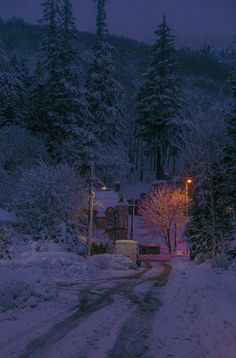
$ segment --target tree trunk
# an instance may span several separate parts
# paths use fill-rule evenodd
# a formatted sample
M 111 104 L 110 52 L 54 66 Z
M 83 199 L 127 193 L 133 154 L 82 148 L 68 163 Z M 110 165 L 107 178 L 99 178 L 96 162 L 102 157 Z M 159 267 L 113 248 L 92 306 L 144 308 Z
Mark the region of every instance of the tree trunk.
M 214 194 L 212 190 L 211 190 L 210 194 L 211 202 L 211 207 L 212 225 L 212 230 L 213 248 L 213 258 L 215 258 L 216 254 L 217 243 L 216 232 L 216 220 L 215 205 Z
M 174 153 L 173 156 L 173 166 L 172 171 L 173 169 L 173 175 L 175 175 L 176 169 L 176 153 Z
M 144 171 L 144 167 L 143 152 L 143 147 L 141 150 L 141 154 L 140 169 L 140 180 L 142 183 L 143 179 Z
M 178 250 L 177 249 L 177 228 L 175 223 L 174 225 L 174 251 Z
M 161 180 L 165 178 L 164 173 L 163 167 L 162 164 L 161 151 L 160 147 L 157 147 L 156 152 L 156 180 Z
M 170 230 L 169 230 L 167 234 L 166 241 L 167 241 L 167 245 L 169 250 L 169 254 L 171 255 L 172 251 L 171 243 Z

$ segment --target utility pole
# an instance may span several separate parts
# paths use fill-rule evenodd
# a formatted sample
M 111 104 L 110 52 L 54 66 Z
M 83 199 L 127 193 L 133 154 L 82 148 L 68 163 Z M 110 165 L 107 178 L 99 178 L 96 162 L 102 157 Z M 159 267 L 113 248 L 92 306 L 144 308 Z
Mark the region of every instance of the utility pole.
M 134 240 L 134 224 L 135 208 L 135 198 L 132 198 L 132 207 L 131 222 L 131 229 L 130 236 L 130 240 Z
M 91 256 L 92 236 L 93 226 L 93 220 L 94 202 L 95 194 L 93 186 L 94 178 L 94 163 L 95 162 L 91 161 L 91 173 L 90 184 L 90 188 L 89 207 L 89 218 L 88 237 L 87 241 L 88 247 L 88 256 Z
M 187 179 L 185 184 L 186 184 L 185 190 L 186 194 L 186 217 L 188 223 L 189 220 L 189 185 L 193 184 L 192 183 L 192 180 L 191 179 Z M 185 253 L 189 254 L 189 248 L 187 244 L 187 252 Z

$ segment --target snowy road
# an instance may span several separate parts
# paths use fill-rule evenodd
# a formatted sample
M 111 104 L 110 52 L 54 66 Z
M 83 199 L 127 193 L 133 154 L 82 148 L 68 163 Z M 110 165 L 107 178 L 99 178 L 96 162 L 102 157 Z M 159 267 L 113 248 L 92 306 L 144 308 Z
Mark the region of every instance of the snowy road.
M 108 279 L 90 283 L 87 287 L 82 287 L 76 284 L 72 285 L 63 285 L 59 289 L 69 294 L 76 294 L 76 291 L 80 292 L 80 298 L 82 293 L 82 299 L 79 308 L 70 316 L 57 324 L 45 334 L 31 342 L 20 356 L 21 358 L 32 357 L 67 357 L 65 358 L 74 357 L 85 358 L 94 357 L 103 358 L 107 357 L 111 358 L 122 357 L 148 357 L 149 341 L 153 316 L 160 306 L 160 301 L 158 297 L 158 292 L 161 286 L 165 284 L 168 278 L 171 268 L 168 264 L 164 264 L 153 267 L 144 269 L 137 273 L 123 278 Z
M 60 297 L 73 298 L 74 305 L 60 306 L 59 298 L 55 301 L 43 305 L 41 309 L 16 311 L 7 315 L 0 323 L 0 357 L 7 358 L 38 358 L 130 358 L 134 357 L 157 358 L 236 358 L 236 312 L 235 308 L 236 296 L 236 270 L 214 271 L 210 265 L 197 265 L 186 259 L 177 259 L 168 264 L 154 264 L 137 272 L 131 271 L 121 272 L 125 276 L 117 277 L 117 271 L 112 274 L 106 271 L 96 279 L 60 283 L 58 287 Z

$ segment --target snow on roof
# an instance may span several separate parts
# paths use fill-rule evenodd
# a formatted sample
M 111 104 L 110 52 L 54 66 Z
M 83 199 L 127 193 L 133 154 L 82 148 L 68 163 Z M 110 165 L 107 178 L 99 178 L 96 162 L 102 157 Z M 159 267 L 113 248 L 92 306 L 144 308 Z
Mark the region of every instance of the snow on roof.
M 150 184 L 141 182 L 136 182 L 138 183 L 129 183 L 125 184 L 124 189 L 125 194 L 128 199 L 134 198 L 139 199 L 141 196 L 141 194 L 145 194 L 150 190 L 151 186 Z
M 104 215 L 105 217 L 105 213 L 108 208 L 115 208 L 117 205 L 121 204 L 120 200 L 120 193 L 113 190 L 104 190 L 102 191 L 95 191 L 95 196 L 94 205 L 97 212 L 97 216 L 103 217 Z M 127 205 L 128 205 L 126 200 L 124 198 L 124 202 L 123 200 L 122 204 Z

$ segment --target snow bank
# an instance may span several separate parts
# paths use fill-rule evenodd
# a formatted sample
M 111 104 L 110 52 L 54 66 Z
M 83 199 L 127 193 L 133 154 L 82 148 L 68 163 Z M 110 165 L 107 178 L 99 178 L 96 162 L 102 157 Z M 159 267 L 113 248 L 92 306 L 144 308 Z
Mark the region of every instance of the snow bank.
M 108 270 L 106 269 L 115 270 L 121 270 L 136 269 L 136 266 L 134 262 L 129 258 L 125 256 L 121 255 L 102 254 L 104 255 L 98 255 L 92 256 L 90 260 L 98 265 L 98 267 L 102 270 Z
M 23 309 L 29 307 L 34 308 L 38 306 L 40 302 L 46 302 L 52 300 L 56 295 L 56 286 L 54 282 L 49 278 L 42 274 L 42 272 L 39 268 L 35 268 L 30 270 L 23 268 L 17 267 L 13 265 L 0 265 L 1 274 L 0 283 L 0 314 L 9 310 L 19 309 Z
M 47 242 L 41 243 L 31 242 L 25 245 L 21 244 L 13 260 L 0 260 L 0 313 L 16 309 L 34 308 L 47 301 L 54 300 L 58 300 L 56 287 L 58 282 L 82 281 L 97 277 L 102 274 L 103 269 L 112 274 L 112 270 L 126 270 L 136 268 L 133 262 L 128 258 L 121 255 L 112 255 L 108 254 L 95 256 L 89 259 L 70 253 L 65 252 L 58 244 Z M 75 298 L 79 301 L 79 294 Z
M 96 276 L 99 272 L 99 267 L 95 262 L 91 262 L 83 257 L 70 253 L 65 252 L 57 243 L 45 242 L 40 244 L 36 242 L 30 242 L 26 244 L 21 243 L 15 251 L 12 260 L 0 260 L 0 312 L 5 312 L 8 310 L 31 307 L 32 308 L 36 307 L 41 303 L 57 298 L 56 285 L 56 281 L 65 281 L 82 280 Z
M 44 240 L 34 241 L 28 238 L 26 241 L 20 241 L 12 245 L 10 252 L 12 260 L 0 260 L 0 269 L 3 265 L 17 269 L 18 268 L 38 268 L 46 275 L 55 280 L 76 280 L 83 279 L 96 273 L 99 267 L 94 263 L 79 255 L 67 252 L 61 245 L 49 240 Z

